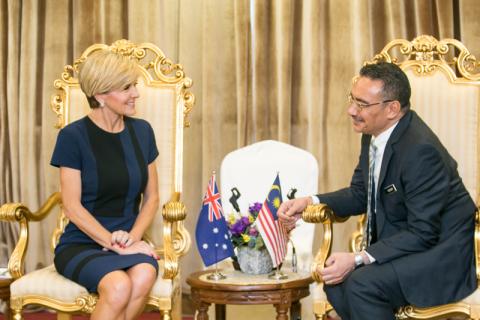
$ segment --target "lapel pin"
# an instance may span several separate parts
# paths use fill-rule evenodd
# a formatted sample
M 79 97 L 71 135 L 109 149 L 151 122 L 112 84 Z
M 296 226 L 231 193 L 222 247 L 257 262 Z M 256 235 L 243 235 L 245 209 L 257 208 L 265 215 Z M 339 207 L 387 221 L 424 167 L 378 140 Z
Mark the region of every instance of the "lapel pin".
M 397 191 L 397 190 L 394 184 L 391 184 L 384 188 L 385 192 L 388 194 L 392 193 Z

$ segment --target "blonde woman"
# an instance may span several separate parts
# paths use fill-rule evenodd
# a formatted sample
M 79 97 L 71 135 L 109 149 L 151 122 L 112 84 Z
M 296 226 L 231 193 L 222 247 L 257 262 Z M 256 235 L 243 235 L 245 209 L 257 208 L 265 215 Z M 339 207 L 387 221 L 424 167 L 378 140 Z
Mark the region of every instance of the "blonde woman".
M 59 273 L 87 288 L 88 292 L 98 292 L 100 298 L 90 319 L 135 319 L 142 311 L 149 293 L 155 281 L 158 268 L 156 252 L 141 238 L 151 222 L 158 207 L 158 192 L 155 162 L 158 153 L 152 128 L 146 121 L 129 117 L 135 114 L 135 101 L 139 96 L 136 86 L 138 71 L 136 64 L 123 55 L 104 50 L 91 54 L 82 65 L 79 74 L 79 83 L 89 102 L 91 111 L 87 116 L 64 127 L 59 133 L 51 161 L 52 165 L 60 168 L 61 190 L 65 214 L 70 220 L 55 251 L 55 266 Z

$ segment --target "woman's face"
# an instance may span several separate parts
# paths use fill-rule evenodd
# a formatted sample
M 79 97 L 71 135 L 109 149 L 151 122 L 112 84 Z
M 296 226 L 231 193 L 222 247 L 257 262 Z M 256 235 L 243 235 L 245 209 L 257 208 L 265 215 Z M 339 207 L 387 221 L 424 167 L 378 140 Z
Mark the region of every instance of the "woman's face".
M 136 83 L 132 83 L 134 84 L 129 85 L 123 89 L 118 90 L 114 90 L 102 95 L 98 98 L 103 100 L 105 108 L 109 108 L 113 112 L 122 116 L 131 116 L 136 113 L 135 106 L 135 100 L 140 96 L 136 87 Z

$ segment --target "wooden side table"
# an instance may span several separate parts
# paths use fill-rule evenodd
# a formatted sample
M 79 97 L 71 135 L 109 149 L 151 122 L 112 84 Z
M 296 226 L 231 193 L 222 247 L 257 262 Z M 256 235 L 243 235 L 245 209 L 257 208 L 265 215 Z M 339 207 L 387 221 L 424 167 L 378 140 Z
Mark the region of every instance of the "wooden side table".
M 6 302 L 7 306 L 4 316 L 4 319 L 9 320 L 11 319 L 10 310 L 10 285 L 13 281 L 13 279 L 11 278 L 0 278 L 0 300 L 4 300 Z
M 286 272 L 288 279 L 282 280 L 277 280 L 269 279 L 267 275 L 248 275 L 238 271 L 232 270 L 224 270 L 220 271 L 228 278 L 220 280 L 208 280 L 207 276 L 213 272 L 212 270 L 192 273 L 187 279 L 187 283 L 190 285 L 193 304 L 198 312 L 197 320 L 208 320 L 208 309 L 211 304 L 215 304 L 216 316 L 216 320 L 225 320 L 225 304 L 251 305 L 268 304 L 273 304 L 277 312 L 276 320 L 288 320 L 288 312 L 290 309 L 290 315 L 292 320 L 296 320 L 300 317 L 301 313 L 299 300 L 309 295 L 309 284 L 313 282 L 309 273 L 296 273 Z

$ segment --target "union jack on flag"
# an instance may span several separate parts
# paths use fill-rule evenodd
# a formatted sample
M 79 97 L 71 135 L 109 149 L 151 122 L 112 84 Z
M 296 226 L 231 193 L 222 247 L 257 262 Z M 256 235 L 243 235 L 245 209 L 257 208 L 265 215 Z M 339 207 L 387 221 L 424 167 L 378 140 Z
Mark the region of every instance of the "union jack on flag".
M 216 187 L 215 178 L 213 174 L 209 181 L 208 187 L 203 200 L 203 205 L 208 205 L 208 220 L 212 223 L 214 216 L 216 220 L 220 219 L 224 216 L 223 209 L 221 203 L 221 197 Z
M 198 217 L 196 229 L 196 244 L 205 266 L 209 266 L 217 262 L 234 255 L 233 247 L 227 225 L 223 213 L 221 202 L 221 197 L 218 191 L 215 181 L 215 175 L 212 175 L 202 202 L 202 207 Z
M 276 267 L 282 263 L 286 255 L 288 240 L 288 234 L 283 225 L 279 222 L 277 212 L 279 207 L 282 202 L 282 197 L 279 176 L 278 173 L 257 218 L 256 223 L 257 228 L 262 237 L 273 262 L 274 267 Z

